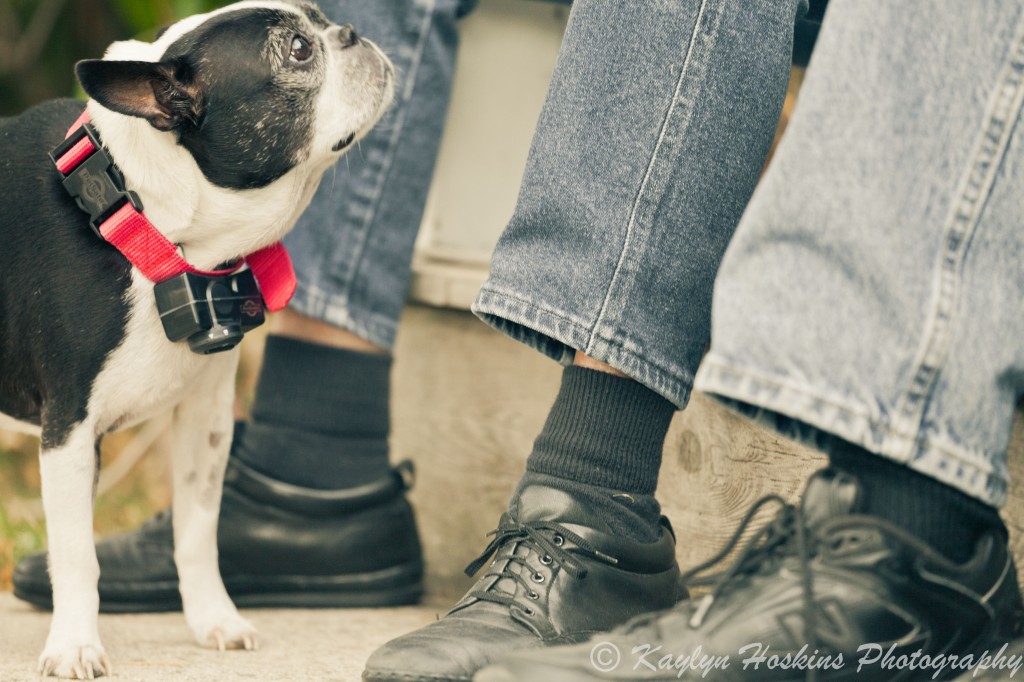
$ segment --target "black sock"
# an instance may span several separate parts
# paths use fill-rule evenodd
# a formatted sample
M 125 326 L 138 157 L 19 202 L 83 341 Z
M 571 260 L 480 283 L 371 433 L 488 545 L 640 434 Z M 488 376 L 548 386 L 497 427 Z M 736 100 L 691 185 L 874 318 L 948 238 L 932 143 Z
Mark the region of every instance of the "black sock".
M 986 530 L 1004 527 L 996 509 L 956 489 L 898 463 L 841 440 L 832 438 L 827 440 L 827 450 L 833 467 L 853 475 L 860 481 L 863 491 L 862 497 L 857 506 L 856 512 L 881 517 L 907 530 L 955 562 L 964 562 L 974 555 L 976 542 Z
M 613 531 L 646 542 L 656 539 L 659 532 L 660 507 L 654 497 L 661 462 L 664 439 L 675 409 L 672 403 L 635 381 L 594 370 L 572 366 L 564 370 L 561 388 L 527 463 L 526 472 L 512 500 L 512 510 L 516 509 L 519 491 L 534 483 L 560 488 L 574 495 L 601 515 Z
M 236 455 L 248 465 L 277 480 L 303 487 L 329 490 L 353 487 L 379 479 L 388 473 L 389 391 L 390 356 L 357 352 L 271 335 L 267 340 L 263 363 L 252 409 L 252 417 L 235 449 Z

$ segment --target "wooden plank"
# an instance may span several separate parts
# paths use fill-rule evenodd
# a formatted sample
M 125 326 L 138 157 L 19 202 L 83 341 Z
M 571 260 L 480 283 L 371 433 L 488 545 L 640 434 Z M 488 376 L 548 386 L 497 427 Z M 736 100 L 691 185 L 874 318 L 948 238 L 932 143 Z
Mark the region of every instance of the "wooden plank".
M 485 533 L 494 528 L 525 465 L 526 458 L 557 391 L 561 370 L 557 364 L 487 328 L 467 313 L 411 306 L 404 317 L 397 348 L 393 385 L 393 459 L 411 458 L 416 461 L 419 481 L 412 495 L 418 514 L 428 565 L 428 589 L 453 596 L 465 590 L 471 582 L 461 570 L 486 544 Z M 705 396 L 695 395 L 688 409 L 676 415 L 667 438 L 658 495 L 679 536 L 679 560 L 685 569 L 713 555 L 732 534 L 751 503 L 772 492 L 796 502 L 810 473 L 826 464 L 823 456 L 739 417 Z M 1016 556 L 1024 556 L 1024 420 L 1018 412 L 1010 461 L 1015 482 L 1006 515 Z

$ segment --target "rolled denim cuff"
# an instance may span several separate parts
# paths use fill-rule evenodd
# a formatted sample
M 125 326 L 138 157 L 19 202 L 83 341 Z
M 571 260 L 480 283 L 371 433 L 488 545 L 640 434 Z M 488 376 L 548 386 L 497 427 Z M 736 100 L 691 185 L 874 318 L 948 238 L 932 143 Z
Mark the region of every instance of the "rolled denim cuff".
M 620 342 L 590 331 L 582 321 L 574 319 L 571 313 L 554 310 L 542 304 L 530 301 L 508 292 L 501 292 L 485 286 L 480 292 L 472 308 L 473 312 L 489 326 L 567 366 L 572 364 L 577 349 L 587 349 L 588 356 L 610 365 L 670 401 L 680 410 L 687 405 L 692 389 L 692 377 L 682 368 L 657 363 L 626 347 Z
M 791 439 L 823 451 L 828 438 L 835 436 L 936 479 L 996 508 L 1003 506 L 1008 499 L 1009 471 L 998 464 L 1006 460 L 991 453 L 972 452 L 961 444 L 941 443 L 923 434 L 903 434 L 875 407 L 838 394 L 829 394 L 805 383 L 798 378 L 765 374 L 712 353 L 707 356 L 698 373 L 696 386 L 731 409 Z

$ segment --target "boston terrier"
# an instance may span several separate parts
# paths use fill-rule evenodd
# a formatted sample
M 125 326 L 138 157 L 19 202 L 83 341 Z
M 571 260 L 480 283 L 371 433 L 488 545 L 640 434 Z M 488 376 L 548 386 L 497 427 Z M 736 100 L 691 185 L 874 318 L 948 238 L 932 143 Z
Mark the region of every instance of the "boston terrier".
M 216 541 L 222 479 L 231 445 L 237 338 L 269 309 L 285 305 L 295 283 L 281 240 L 309 202 L 324 172 L 381 118 L 394 94 L 394 68 L 378 47 L 347 26 L 333 25 L 313 3 L 296 0 L 243 1 L 171 25 L 152 43 L 126 41 L 113 44 L 102 59 L 79 62 L 75 72 L 90 101 L 49 101 L 13 118 L 0 119 L 0 424 L 40 435 L 42 486 L 54 603 L 52 623 L 39 664 L 42 674 L 84 680 L 112 672 L 97 630 L 99 570 L 93 542 L 92 509 L 100 438 L 172 407 L 173 513 L 175 555 L 186 622 L 202 645 L 221 648 L 256 648 L 255 630 L 230 601 L 219 574 Z

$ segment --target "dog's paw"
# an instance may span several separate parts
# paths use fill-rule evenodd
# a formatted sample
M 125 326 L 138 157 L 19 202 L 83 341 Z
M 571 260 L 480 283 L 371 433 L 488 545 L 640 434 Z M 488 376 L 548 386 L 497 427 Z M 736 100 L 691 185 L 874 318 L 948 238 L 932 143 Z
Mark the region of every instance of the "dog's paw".
M 249 651 L 258 650 L 258 641 L 255 627 L 247 620 L 235 612 L 227 613 L 218 618 L 203 619 L 202 623 L 192 627 L 199 643 L 204 647 L 213 648 L 223 651 L 230 649 L 243 649 Z
M 48 646 L 39 659 L 39 672 L 43 675 L 71 679 L 87 680 L 110 675 L 112 670 L 110 663 L 102 646 L 97 643 L 52 647 Z

